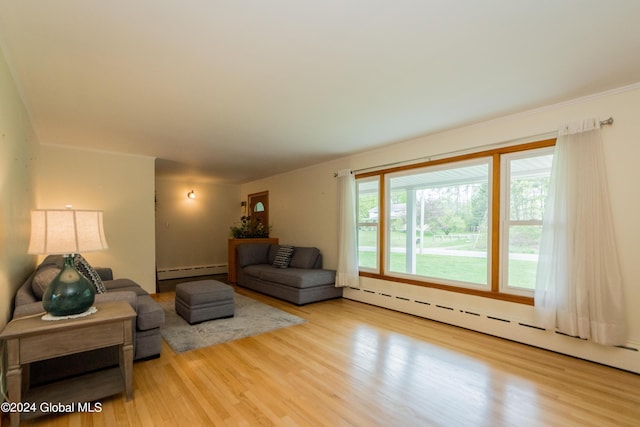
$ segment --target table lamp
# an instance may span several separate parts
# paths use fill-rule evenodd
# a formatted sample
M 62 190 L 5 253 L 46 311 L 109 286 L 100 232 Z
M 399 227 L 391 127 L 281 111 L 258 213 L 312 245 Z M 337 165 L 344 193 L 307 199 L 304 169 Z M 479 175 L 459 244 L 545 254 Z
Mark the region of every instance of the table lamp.
M 32 254 L 63 255 L 64 261 L 62 269 L 49 285 L 43 295 L 42 301 L 45 311 L 54 316 L 65 316 L 83 313 L 93 305 L 95 298 L 95 292 L 92 285 L 77 269 L 75 265 L 75 257 L 78 253 L 108 249 L 103 226 L 103 211 L 91 210 L 56 209 L 49 210 L 32 210 L 31 215 L 31 237 L 28 252 Z

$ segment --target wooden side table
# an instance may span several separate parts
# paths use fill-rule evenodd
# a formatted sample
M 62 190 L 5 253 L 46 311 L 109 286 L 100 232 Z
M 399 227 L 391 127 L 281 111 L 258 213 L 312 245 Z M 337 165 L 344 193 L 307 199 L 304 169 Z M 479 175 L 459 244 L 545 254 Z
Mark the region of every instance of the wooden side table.
M 41 319 L 41 315 L 15 319 L 8 323 L 0 335 L 7 342 L 8 362 L 7 380 L 11 425 L 18 426 L 21 418 L 26 419 L 46 414 L 50 409 L 50 405 L 64 410 L 82 407 L 82 403 L 90 402 L 125 391 L 127 400 L 132 398 L 133 360 L 132 321 L 137 315 L 130 305 L 124 301 L 95 304 L 98 311 L 88 316 L 74 319 L 47 321 Z M 120 367 L 102 370 L 55 383 L 23 390 L 23 369 L 28 379 L 28 364 L 37 361 L 117 345 L 120 349 Z M 54 406 L 59 404 L 72 406 Z

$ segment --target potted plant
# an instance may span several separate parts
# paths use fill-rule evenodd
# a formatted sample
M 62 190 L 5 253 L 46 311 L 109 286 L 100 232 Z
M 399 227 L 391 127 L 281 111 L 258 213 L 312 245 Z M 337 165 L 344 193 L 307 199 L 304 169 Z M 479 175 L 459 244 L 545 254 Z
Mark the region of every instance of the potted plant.
M 251 216 L 242 216 L 239 223 L 230 227 L 230 233 L 232 237 L 237 239 L 256 238 L 265 238 L 269 237 L 269 227 L 264 225 L 260 220 L 252 218 Z

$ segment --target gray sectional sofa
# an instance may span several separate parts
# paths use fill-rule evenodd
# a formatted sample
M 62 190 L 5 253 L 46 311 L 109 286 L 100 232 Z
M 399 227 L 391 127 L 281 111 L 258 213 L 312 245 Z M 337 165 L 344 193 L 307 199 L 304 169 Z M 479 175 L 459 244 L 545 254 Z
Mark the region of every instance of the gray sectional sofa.
M 342 288 L 335 288 L 335 270 L 322 269 L 322 255 L 317 247 L 293 247 L 293 252 L 285 268 L 274 266 L 278 252 L 282 245 L 265 243 L 249 243 L 237 246 L 236 266 L 237 270 L 237 285 L 244 287 L 299 305 L 330 299 L 342 297 Z
M 164 323 L 165 315 L 161 307 L 145 290 L 132 280 L 126 279 L 114 279 L 111 268 L 95 268 L 107 292 L 96 294 L 95 303 L 123 300 L 129 302 L 136 312 L 134 335 L 134 360 L 154 358 L 160 355 L 162 343 L 160 328 Z M 119 354 L 116 346 L 68 356 L 32 363 L 30 369 L 31 385 L 37 385 L 115 365 L 117 364 Z M 43 281 L 52 280 L 50 270 L 62 267 L 62 256 L 48 256 L 25 281 L 16 293 L 13 317 L 16 318 L 45 312 L 41 300 L 44 286 Z

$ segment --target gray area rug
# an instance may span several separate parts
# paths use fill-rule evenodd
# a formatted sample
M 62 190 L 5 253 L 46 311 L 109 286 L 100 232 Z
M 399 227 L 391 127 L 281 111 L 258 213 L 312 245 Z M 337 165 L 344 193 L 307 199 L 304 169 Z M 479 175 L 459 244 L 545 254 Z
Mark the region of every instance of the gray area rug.
M 288 313 L 242 295 L 235 294 L 235 314 L 233 318 L 211 320 L 194 325 L 190 325 L 175 312 L 174 301 L 160 302 L 166 317 L 164 327 L 160 329 L 162 336 L 175 352 L 179 353 L 251 336 L 277 329 L 306 322 L 303 318 Z

